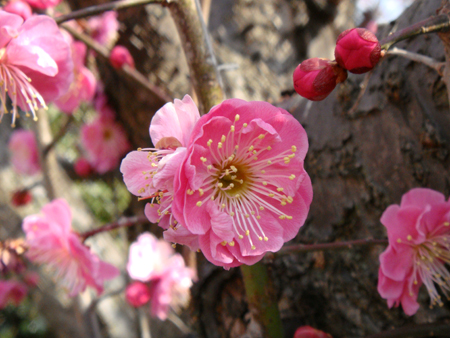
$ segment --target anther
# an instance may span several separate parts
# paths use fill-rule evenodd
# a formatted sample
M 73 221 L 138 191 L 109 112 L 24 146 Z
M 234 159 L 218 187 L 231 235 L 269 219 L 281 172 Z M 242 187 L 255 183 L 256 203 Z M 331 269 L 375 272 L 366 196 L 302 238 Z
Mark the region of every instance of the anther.
M 263 134 L 261 134 L 257 137 L 261 140 L 266 136 Z
M 234 132 L 235 131 L 235 127 L 233 124 L 230 128 L 231 132 Z
M 256 248 L 253 244 L 251 248 L 252 250 L 256 250 Z
M 226 246 L 227 242 L 228 241 L 225 241 L 221 242 L 222 247 L 223 246 Z
M 261 170 L 261 173 L 264 174 L 267 172 L 265 170 Z
M 224 135 L 222 135 L 221 140 L 222 143 L 224 143 L 226 139 L 226 136 Z
M 174 244 L 170 245 L 174 248 L 176 248 L 176 243 L 172 243 Z
M 244 123 L 243 126 L 245 128 L 249 125 L 246 123 Z
M 278 190 L 276 191 L 280 192 L 284 190 L 284 188 L 280 187 L 276 189 Z
M 201 189 L 198 189 L 199 193 L 199 194 L 201 197 L 204 193 L 203 189 L 199 188 Z
M 222 148 L 222 144 L 220 141 L 218 144 L 218 149 L 221 149 Z
M 243 239 L 244 236 L 240 234 L 238 235 L 239 239 Z
M 294 145 L 291 146 L 291 151 L 294 152 L 298 151 L 297 150 L 297 147 Z
M 286 215 L 281 215 L 280 214 L 279 219 L 285 220 L 283 219 L 286 219 Z
M 271 150 L 272 148 L 273 147 L 269 146 L 268 145 L 267 150 Z
M 265 236 L 264 238 L 265 239 L 263 240 L 267 242 L 268 241 L 268 237 Z
M 294 180 L 296 176 L 293 174 L 292 173 L 289 177 L 290 180 Z
M 228 243 L 232 248 L 235 244 L 235 243 L 236 242 L 232 241 Z
M 268 159 L 267 164 L 271 165 L 273 163 L 271 162 L 273 161 L 269 160 Z
M 199 207 L 203 204 L 201 203 L 203 202 L 199 201 L 195 204 Z
M 210 146 L 211 146 L 212 142 L 213 142 L 212 139 L 210 139 L 207 141 L 207 145 Z
M 259 239 L 261 242 L 263 239 L 263 237 L 259 236 L 258 240 Z
M 412 240 L 412 236 L 410 235 L 408 235 L 407 238 L 408 241 L 411 241 Z
M 251 145 L 248 150 L 248 151 L 252 152 L 254 148 L 254 147 L 255 146 Z
M 236 122 L 240 119 L 240 115 L 238 114 L 236 114 L 235 117 L 235 122 Z
M 397 240 L 397 243 L 401 243 L 402 241 L 399 237 Z
M 231 217 L 235 216 L 235 213 L 231 211 L 230 214 Z
M 444 222 L 443 225 L 446 226 L 450 226 L 450 223 L 448 222 Z
M 250 232 L 249 230 L 246 230 L 245 235 L 248 236 L 249 236 Z
M 208 160 L 204 157 L 200 157 L 200 159 L 203 163 L 207 161 Z
M 265 207 L 261 206 L 259 208 L 261 211 L 265 209 L 263 208 Z
M 265 181 L 264 181 L 261 183 L 265 186 L 267 186 L 268 183 Z

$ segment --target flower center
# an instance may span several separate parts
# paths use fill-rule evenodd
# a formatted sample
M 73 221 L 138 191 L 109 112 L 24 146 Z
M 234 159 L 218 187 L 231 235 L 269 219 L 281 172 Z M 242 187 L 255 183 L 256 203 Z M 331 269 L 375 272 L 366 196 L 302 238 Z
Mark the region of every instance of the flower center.
M 414 250 L 414 269 L 413 273 L 414 279 L 413 283 L 417 285 L 418 281 L 417 275 L 422 280 L 426 287 L 430 296 L 431 307 L 436 305 L 443 306 L 442 300 L 436 288 L 437 283 L 448 300 L 450 292 L 450 274 L 445 265 L 450 263 L 450 238 L 449 231 L 437 235 L 436 232 L 442 232 L 442 228 L 450 226 L 450 222 L 444 222 L 433 231 L 423 243 L 415 245 L 411 244 Z M 407 236 L 408 241 L 412 240 L 412 236 Z
M 199 157 L 201 161 L 210 175 L 198 190 L 187 189 L 187 194 L 198 197 L 197 207 L 201 207 L 211 200 L 219 210 L 231 216 L 232 220 L 232 229 L 237 239 L 242 240 L 246 237 L 252 250 L 256 249 L 256 241 L 268 241 L 261 222 L 264 213 L 268 211 L 281 220 L 292 220 L 293 217 L 288 215 L 282 210 L 285 205 L 293 202 L 294 197 L 285 195 L 284 188 L 280 185 L 284 178 L 293 181 L 296 177 L 291 171 L 289 164 L 291 159 L 295 157 L 296 146 L 287 147 L 285 151 L 273 153 L 271 145 L 274 141 L 264 140 L 268 133 L 264 130 L 258 135 L 255 126 L 246 133 L 247 123 L 243 123 L 238 131 L 236 123 L 241 118 L 237 114 L 227 135 L 223 135 L 215 145 L 211 138 L 205 144 L 210 150 L 208 157 Z M 222 245 L 235 246 L 235 241 L 229 242 L 223 241 Z M 274 167 L 284 163 L 284 167 Z

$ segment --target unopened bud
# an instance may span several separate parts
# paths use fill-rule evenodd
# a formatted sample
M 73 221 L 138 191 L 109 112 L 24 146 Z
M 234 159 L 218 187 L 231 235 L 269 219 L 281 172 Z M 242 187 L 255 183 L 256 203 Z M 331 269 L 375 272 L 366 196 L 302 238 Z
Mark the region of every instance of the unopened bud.
M 324 332 L 316 329 L 309 326 L 302 326 L 297 329 L 294 335 L 294 338 L 332 338 L 332 336 L 331 335 Z
M 29 190 L 25 189 L 24 190 L 20 190 L 13 193 L 11 200 L 12 205 L 16 207 L 24 206 L 32 201 L 32 196 Z
M 294 87 L 298 94 L 312 101 L 320 101 L 327 97 L 335 87 L 337 83 L 343 82 L 347 77 L 347 72 L 336 64 L 327 59 L 317 58 L 312 58 L 304 61 L 296 68 L 293 75 Z
M 81 157 L 75 162 L 74 166 L 74 170 L 77 175 L 81 177 L 87 177 L 92 174 L 94 170 L 86 158 Z
M 114 68 L 119 69 L 126 65 L 130 66 L 132 68 L 136 67 L 133 58 L 127 48 L 122 46 L 115 46 L 111 51 L 109 59 L 111 64 Z
M 362 28 L 354 28 L 346 30 L 339 35 L 336 42 L 335 57 L 337 62 L 342 68 L 347 69 L 350 73 L 361 74 L 370 71 L 379 61 L 381 54 L 381 48 L 377 38 L 373 33 L 366 29 Z

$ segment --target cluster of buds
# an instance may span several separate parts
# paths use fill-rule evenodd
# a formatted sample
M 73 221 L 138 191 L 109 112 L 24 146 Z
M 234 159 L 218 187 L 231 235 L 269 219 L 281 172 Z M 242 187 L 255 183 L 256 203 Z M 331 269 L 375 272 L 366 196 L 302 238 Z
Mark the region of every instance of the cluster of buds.
M 378 62 L 382 54 L 380 45 L 375 35 L 367 29 L 361 28 L 353 28 L 343 32 L 337 37 L 335 52 L 335 61 L 319 58 L 308 59 L 299 64 L 293 74 L 294 88 L 298 94 L 312 101 L 319 101 L 324 99 L 331 93 L 338 83 L 345 81 L 347 77 L 347 71 L 357 74 L 361 74 L 370 71 Z

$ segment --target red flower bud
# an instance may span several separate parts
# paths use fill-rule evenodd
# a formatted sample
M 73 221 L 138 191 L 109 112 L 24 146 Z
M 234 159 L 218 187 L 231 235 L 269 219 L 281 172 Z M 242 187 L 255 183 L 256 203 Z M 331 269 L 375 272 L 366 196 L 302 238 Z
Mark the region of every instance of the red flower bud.
M 111 51 L 109 59 L 111 64 L 114 68 L 118 69 L 122 68 L 125 64 L 132 68 L 136 67 L 133 59 L 130 53 L 126 47 L 120 46 L 115 46 Z
M 352 73 L 361 74 L 371 70 L 379 61 L 381 53 L 381 48 L 377 38 L 373 33 L 366 29 L 362 28 L 354 28 L 346 30 L 339 35 L 336 42 L 335 57 L 337 62 L 342 68 L 346 69 Z
M 294 338 L 332 338 L 332 336 L 331 335 L 319 330 L 313 328 L 309 326 L 302 326 L 297 329 L 294 335 Z
M 87 177 L 93 173 L 93 168 L 88 161 L 88 160 L 82 157 L 75 162 L 74 166 L 74 170 L 77 175 L 81 177 Z
M 336 64 L 327 59 L 315 58 L 304 60 L 297 68 L 296 68 L 293 75 L 294 87 L 298 94 L 312 101 L 320 101 L 327 97 L 335 87 L 337 83 L 344 81 L 347 77 L 347 72 Z
M 16 207 L 23 206 L 27 204 L 32 201 L 32 196 L 28 190 L 24 189 L 25 190 L 20 190 L 13 193 L 11 201 L 12 205 Z
M 127 302 L 134 307 L 139 307 L 144 305 L 148 303 L 151 297 L 151 291 L 149 287 L 145 284 L 141 282 L 134 282 L 126 287 L 125 296 Z

